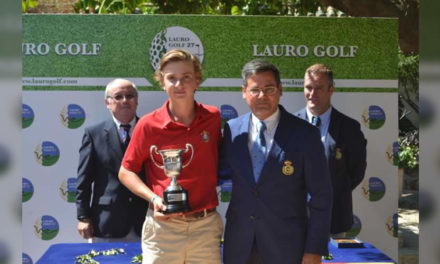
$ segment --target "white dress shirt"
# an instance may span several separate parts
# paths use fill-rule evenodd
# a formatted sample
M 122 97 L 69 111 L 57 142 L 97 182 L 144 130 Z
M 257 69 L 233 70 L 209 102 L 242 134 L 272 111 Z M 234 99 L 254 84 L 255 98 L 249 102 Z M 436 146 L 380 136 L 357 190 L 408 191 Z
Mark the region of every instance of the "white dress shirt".
M 120 126 L 122 123 L 113 116 L 113 119 L 118 129 L 118 133 L 122 143 L 123 142 L 124 142 L 127 135 L 125 129 Z M 129 133 L 130 136 L 130 138 L 133 132 L 134 127 L 136 123 L 136 117 L 132 119 L 129 124 L 131 125 Z
M 329 109 L 319 116 L 320 120 L 321 120 L 321 124 L 319 128 L 320 129 L 321 141 L 322 142 L 325 149 L 325 154 L 328 159 L 328 144 L 325 144 L 325 143 L 327 139 L 328 131 L 330 123 L 331 116 L 332 106 L 330 106 Z M 306 108 L 307 114 L 307 116 L 309 123 L 312 123 L 312 118 L 313 116 L 310 111 Z
M 280 119 L 280 112 L 278 107 L 276 111 L 276 112 L 264 120 L 261 120 L 264 122 L 266 126 L 266 130 L 264 131 L 264 135 L 266 143 L 266 159 L 271 148 L 274 138 L 275 133 Z M 253 143 L 257 139 L 258 135 L 257 126 L 260 121 L 252 112 L 251 117 L 249 124 L 249 133 L 248 144 L 249 152 L 251 152 Z

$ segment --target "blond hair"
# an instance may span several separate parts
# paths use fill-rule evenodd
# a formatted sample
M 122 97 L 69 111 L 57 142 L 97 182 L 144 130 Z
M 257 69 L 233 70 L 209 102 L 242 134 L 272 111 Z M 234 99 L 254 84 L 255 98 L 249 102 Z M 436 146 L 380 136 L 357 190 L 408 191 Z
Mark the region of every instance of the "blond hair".
M 175 62 L 186 61 L 192 63 L 195 73 L 197 79 L 201 81 L 202 75 L 202 66 L 200 61 L 197 56 L 196 56 L 185 50 L 179 49 L 174 49 L 164 54 L 161 59 L 158 67 L 155 73 L 154 78 L 156 81 L 161 82 L 163 78 L 163 70 L 167 64 L 171 62 Z

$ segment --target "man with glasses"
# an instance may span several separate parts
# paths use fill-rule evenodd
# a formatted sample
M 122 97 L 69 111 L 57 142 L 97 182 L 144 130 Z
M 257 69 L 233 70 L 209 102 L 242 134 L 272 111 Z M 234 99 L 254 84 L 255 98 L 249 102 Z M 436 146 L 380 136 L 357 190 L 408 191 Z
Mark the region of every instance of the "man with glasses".
M 138 94 L 136 86 L 130 81 L 122 79 L 115 79 L 106 86 L 104 101 L 112 116 L 111 118 L 92 126 L 86 127 L 79 152 L 79 164 L 78 168 L 76 200 L 78 224 L 77 229 L 81 236 L 91 242 L 132 242 L 139 241 L 143 222 L 148 206 L 147 202 L 134 195 L 124 186 L 119 182 L 118 175 L 121 162 L 126 148 L 130 140 L 130 136 L 137 121 L 136 112 L 138 101 Z
M 360 128 L 359 122 L 343 114 L 333 107 L 331 103 L 331 98 L 335 90 L 333 78 L 333 71 L 327 66 L 323 64 L 315 64 L 306 69 L 304 80 L 304 95 L 306 102 L 306 107 L 296 113 L 297 116 L 315 125 L 319 130 L 326 155 L 330 172 L 333 189 L 333 204 L 331 226 L 331 234 L 333 238 L 342 238 L 346 236 L 346 232 L 351 229 L 353 222 L 352 192 L 360 183 L 364 177 L 367 163 L 366 160 L 366 146 L 367 142 Z
M 271 63 L 261 60 L 253 60 L 246 64 L 242 71 L 242 95 L 252 112 L 228 121 L 224 128 L 224 139 L 221 150 L 221 162 L 222 170 L 230 171 L 224 175 L 232 180 L 232 196 L 226 215 L 227 219 L 224 240 L 224 263 L 277 263 L 314 264 L 321 263 L 321 256 L 328 254 L 327 242 L 329 234 L 332 190 L 323 147 L 317 130 L 311 125 L 287 112 L 278 102 L 283 92 L 278 69 Z M 307 193 L 312 193 L 313 197 L 310 203 L 310 213 L 307 212 Z

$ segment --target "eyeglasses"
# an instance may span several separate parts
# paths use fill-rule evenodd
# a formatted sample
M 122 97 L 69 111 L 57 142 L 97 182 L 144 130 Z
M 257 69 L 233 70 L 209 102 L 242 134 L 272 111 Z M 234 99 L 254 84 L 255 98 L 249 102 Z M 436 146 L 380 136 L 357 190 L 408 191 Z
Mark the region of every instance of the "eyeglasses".
M 255 97 L 259 96 L 261 92 L 265 95 L 270 96 L 275 94 L 277 90 L 277 87 L 267 87 L 263 89 L 261 89 L 253 88 L 248 90 L 249 94 L 254 97 Z
M 111 97 L 113 96 L 107 96 L 107 98 L 110 98 L 118 102 L 118 101 L 122 101 L 125 97 L 126 100 L 130 100 L 136 97 L 136 95 L 132 94 L 118 94 L 118 95 Z

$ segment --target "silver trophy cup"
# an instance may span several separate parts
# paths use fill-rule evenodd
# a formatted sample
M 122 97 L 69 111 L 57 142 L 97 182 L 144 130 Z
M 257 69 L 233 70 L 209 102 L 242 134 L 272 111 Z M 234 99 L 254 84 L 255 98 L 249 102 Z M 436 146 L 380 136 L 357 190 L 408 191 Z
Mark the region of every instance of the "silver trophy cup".
M 189 165 L 192 160 L 194 154 L 194 150 L 191 144 L 188 143 L 185 145 L 186 149 L 175 149 L 157 150 L 157 146 L 153 145 L 150 148 L 150 156 L 153 162 L 158 168 L 162 168 L 167 176 L 171 178 L 171 181 L 163 193 L 163 199 L 168 209 L 163 213 L 172 213 L 187 212 L 192 210 L 189 205 L 188 194 L 186 190 L 185 190 L 178 184 L 177 179 L 178 175 L 180 175 L 182 169 Z M 191 148 L 191 156 L 185 164 L 182 163 L 182 155 L 190 150 Z M 154 158 L 153 152 L 161 155 L 163 162 L 163 166 L 157 163 Z

